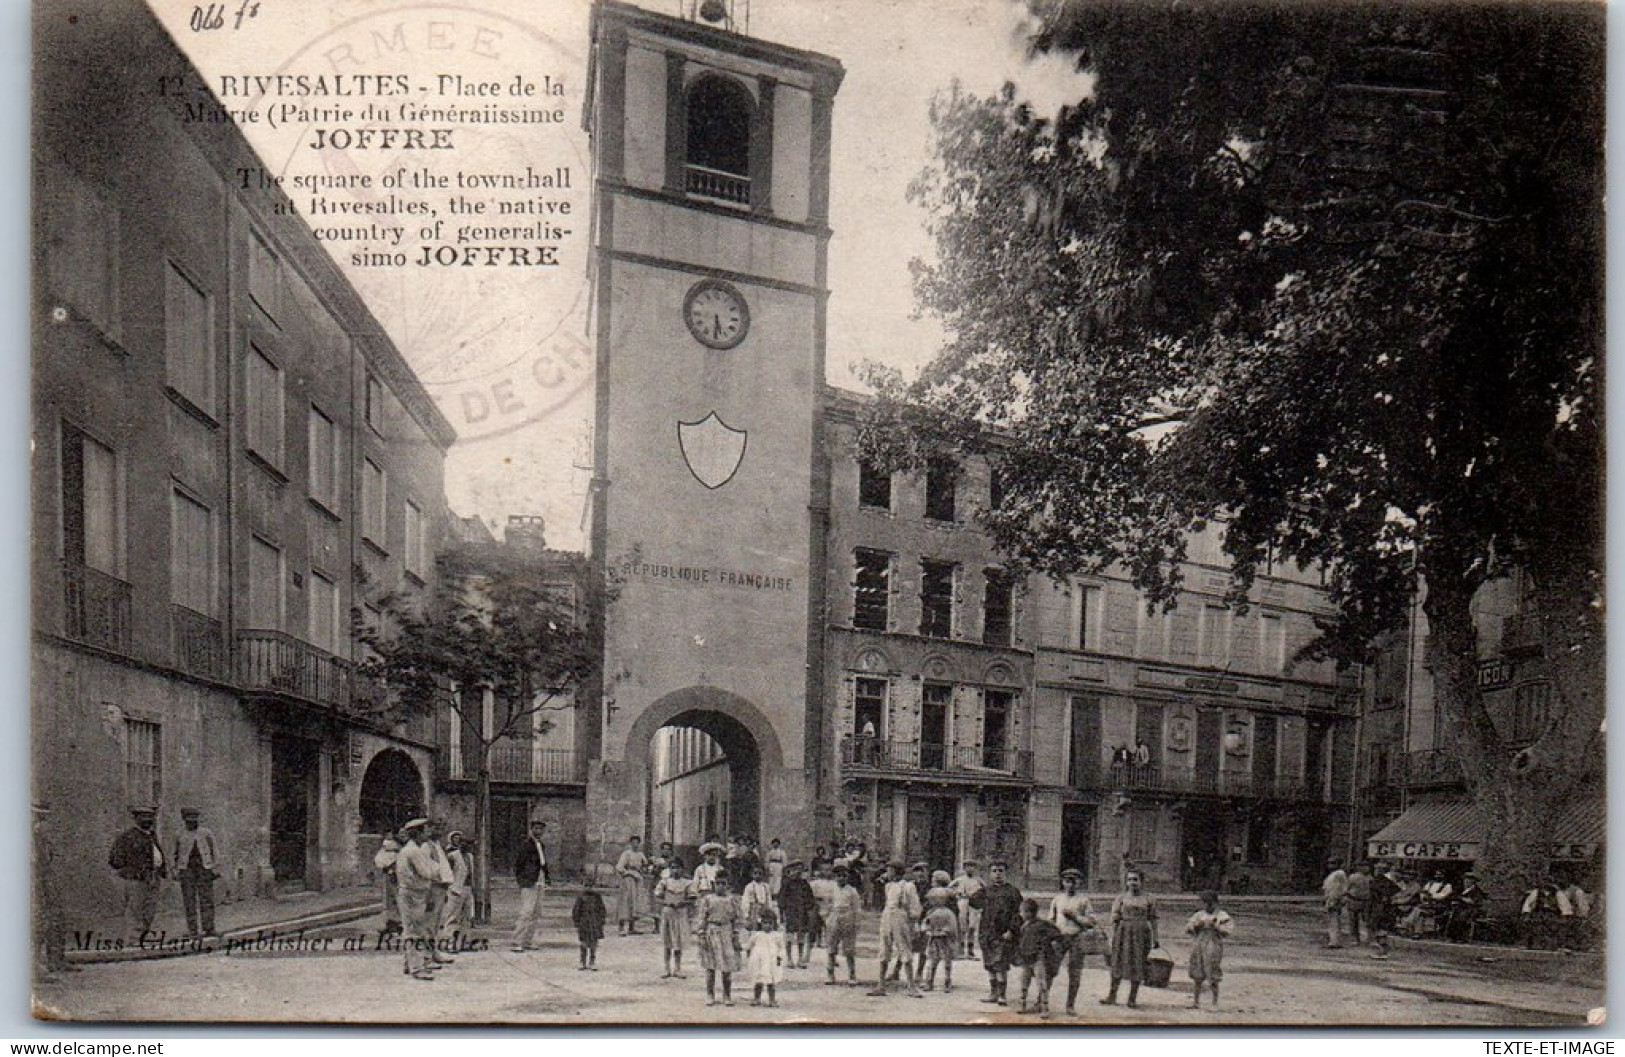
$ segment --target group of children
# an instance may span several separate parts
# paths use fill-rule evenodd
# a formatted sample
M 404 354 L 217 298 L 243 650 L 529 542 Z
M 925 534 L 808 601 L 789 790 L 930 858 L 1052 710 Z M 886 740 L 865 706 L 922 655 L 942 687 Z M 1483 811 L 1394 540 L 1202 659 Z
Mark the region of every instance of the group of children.
M 722 863 L 722 846 L 709 842 L 700 848 L 703 859 L 690 874 L 676 857 L 665 861 L 653 890 L 663 951 L 664 979 L 684 979 L 683 956 L 690 944 L 697 947 L 706 982 L 707 1005 L 734 1006 L 733 977 L 743 972 L 755 1006 L 778 1007 L 777 990 L 788 969 L 807 969 L 814 945 L 826 947 L 826 985 L 838 985 L 837 969 L 844 959 L 848 985 L 857 986 L 856 945 L 864 902 L 852 872 L 844 865 L 821 864 L 816 876 L 808 879 L 803 862 L 786 863 L 776 886 L 758 864 L 740 892 Z M 928 876 L 923 862 L 909 869 L 894 860 L 884 871 L 880 934 L 880 975 L 871 995 L 886 996 L 888 983 L 906 974 L 909 997 L 934 990 L 939 967 L 945 994 L 952 991 L 954 960 L 974 947 L 983 890 L 972 864 L 958 879 L 939 869 Z M 1072 1013 L 1082 967 L 1085 931 L 1094 928 L 1085 899 L 1075 898 L 1076 876 L 1067 887 L 1068 903 L 1042 914 L 1037 899 L 1020 899 L 1019 920 L 993 942 L 1004 949 L 1002 960 L 1020 970 L 1020 1012 L 1049 1016 L 1049 992 L 1064 963 L 1069 969 L 1067 1010 Z M 1217 892 L 1204 892 L 1201 909 L 1190 917 L 1185 930 L 1194 939 L 1188 969 L 1194 985 L 1193 1005 L 1199 1006 L 1205 984 L 1217 1005 L 1224 939 L 1233 928 L 1229 915 L 1219 908 Z M 597 945 L 603 936 L 606 914 L 603 898 L 589 886 L 571 909 L 580 947 L 580 970 L 596 970 Z M 989 964 L 990 978 L 1004 978 Z M 1119 973 L 1113 972 L 1113 997 Z

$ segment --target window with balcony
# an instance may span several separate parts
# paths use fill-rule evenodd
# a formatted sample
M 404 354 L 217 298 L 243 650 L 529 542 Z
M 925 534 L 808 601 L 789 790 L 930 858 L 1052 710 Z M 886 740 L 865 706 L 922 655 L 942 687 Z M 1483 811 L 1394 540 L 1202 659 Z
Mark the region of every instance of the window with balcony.
M 313 571 L 308 581 L 309 631 L 311 644 L 331 654 L 338 655 L 341 649 L 340 632 L 341 623 L 339 590 L 336 581 L 320 572 Z
M 953 587 L 955 563 L 926 560 L 921 561 L 921 613 L 920 634 L 931 637 L 948 638 L 952 636 Z
M 755 104 L 750 91 L 734 78 L 717 75 L 705 75 L 695 80 L 686 95 L 686 192 L 692 195 L 747 206 L 751 200 L 750 158 L 751 154 L 751 133 Z
M 247 356 L 246 373 L 246 394 L 247 444 L 249 449 L 271 467 L 281 470 L 284 452 L 284 392 L 282 371 L 256 346 L 250 345 Z
M 986 645 L 1009 646 L 1013 642 L 1014 577 L 1007 571 L 1000 569 L 987 569 L 984 573 L 984 587 L 983 640 Z
M 889 472 L 880 470 L 860 461 L 858 465 L 859 481 L 859 502 L 861 507 L 890 511 L 892 506 L 892 476 Z
M 215 591 L 215 538 L 212 510 L 183 491 L 176 489 L 172 491 L 171 554 L 171 601 L 201 615 L 212 617 L 218 612 Z
M 370 459 L 363 461 L 362 486 L 362 523 L 363 537 L 382 549 L 387 548 L 386 523 L 387 480 L 385 471 Z
M 125 768 L 126 802 L 131 805 L 156 807 L 160 804 L 162 791 L 162 749 L 161 728 L 158 723 L 128 718 L 125 722 Z
M 337 430 L 334 421 L 313 405 L 309 415 L 309 496 L 328 511 L 337 513 L 339 509 L 339 483 L 342 477 L 339 455 Z
M 165 298 L 164 339 L 167 382 L 170 387 L 198 409 L 211 416 L 215 416 L 215 364 L 213 348 L 211 303 L 207 294 L 172 261 L 165 269 Z
M 934 459 L 928 465 L 926 475 L 926 495 L 925 516 L 929 519 L 940 521 L 954 521 L 956 514 L 956 495 L 958 467 L 947 459 Z
M 73 427 L 64 425 L 62 447 L 62 486 L 63 556 L 69 564 L 86 567 L 113 577 L 122 576 L 123 540 L 118 460 L 114 450 Z
M 1007 762 L 1014 697 L 1011 691 L 989 689 L 983 692 L 984 705 L 982 743 L 984 767 L 1001 770 L 1010 769 Z
M 249 596 L 245 627 L 261 630 L 280 630 L 282 626 L 283 600 L 282 552 L 277 546 L 255 535 L 249 542 Z
M 77 314 L 111 340 L 119 340 L 119 297 L 120 223 L 115 205 L 102 189 L 76 177 L 59 173 L 63 180 L 42 205 L 46 219 L 44 271 L 52 293 L 67 302 Z
M 949 744 L 951 740 L 951 724 L 953 688 L 948 684 L 928 683 L 922 687 L 920 726 L 920 748 L 919 763 L 922 768 L 936 770 L 946 768 L 949 757 Z
M 1099 699 L 1092 695 L 1072 695 L 1069 700 L 1070 712 L 1070 740 L 1068 756 L 1068 782 L 1072 787 L 1082 789 L 1094 788 L 1099 777 L 1101 750 L 1101 709 Z
M 855 553 L 855 567 L 853 627 L 878 631 L 888 630 L 891 554 L 882 551 L 859 549 Z
M 888 684 L 887 679 L 859 678 L 855 682 L 855 698 L 853 735 L 861 738 L 876 739 L 885 737 L 886 725 L 885 720 Z

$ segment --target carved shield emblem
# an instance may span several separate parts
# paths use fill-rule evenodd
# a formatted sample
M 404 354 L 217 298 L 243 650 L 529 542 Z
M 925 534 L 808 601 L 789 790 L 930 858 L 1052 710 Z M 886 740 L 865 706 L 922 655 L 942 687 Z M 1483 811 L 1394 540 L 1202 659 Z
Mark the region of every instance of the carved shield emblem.
M 680 448 L 686 463 L 694 477 L 709 489 L 717 489 L 732 479 L 742 462 L 747 443 L 747 431 L 734 429 L 722 421 L 713 410 L 706 418 L 695 422 L 679 422 L 678 427 Z

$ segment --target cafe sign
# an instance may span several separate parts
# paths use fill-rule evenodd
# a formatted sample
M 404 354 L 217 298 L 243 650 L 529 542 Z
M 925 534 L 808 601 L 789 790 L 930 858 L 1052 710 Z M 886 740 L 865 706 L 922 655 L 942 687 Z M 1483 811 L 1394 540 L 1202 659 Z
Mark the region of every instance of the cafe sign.
M 1372 840 L 1368 842 L 1367 856 L 1372 859 L 1430 860 L 1440 861 L 1469 861 L 1479 859 L 1482 845 L 1477 842 Z M 1588 860 L 1596 853 L 1596 844 L 1587 842 L 1552 843 L 1549 850 L 1549 857 L 1556 860 Z
M 1481 846 L 1479 842 L 1421 841 L 1372 840 L 1368 842 L 1368 858 L 1379 859 L 1433 860 L 1465 861 L 1476 860 L 1480 854 Z

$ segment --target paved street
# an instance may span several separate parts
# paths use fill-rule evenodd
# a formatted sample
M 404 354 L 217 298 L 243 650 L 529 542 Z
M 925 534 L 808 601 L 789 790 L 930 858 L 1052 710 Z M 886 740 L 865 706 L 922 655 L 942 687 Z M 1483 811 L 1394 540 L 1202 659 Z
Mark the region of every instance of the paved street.
M 1037 1019 L 984 1005 L 985 976 L 979 964 L 957 963 L 954 992 L 868 998 L 861 989 L 824 986 L 821 968 L 790 970 L 776 1009 L 751 1009 L 749 987 L 735 985 L 736 1007 L 706 1008 L 699 960 L 691 951 L 685 980 L 662 980 L 658 937 L 605 938 L 596 973 L 579 972 L 566 897 L 555 895 L 547 907 L 544 950 L 513 955 L 501 930 L 481 931 L 491 949 L 463 955 L 431 984 L 404 978 L 399 955 L 375 950 L 376 919 L 327 930 L 333 953 L 213 954 L 118 964 L 96 964 L 39 986 L 36 997 L 40 1015 L 87 1019 L 326 1020 L 349 1022 L 618 1022 L 1031 1024 Z M 1373 962 L 1361 948 L 1325 952 L 1318 947 L 1319 915 L 1306 904 L 1240 903 L 1231 906 L 1238 933 L 1228 946 L 1220 1011 L 1189 1011 L 1190 985 L 1183 968 L 1188 947 L 1171 924 L 1190 913 L 1182 900 L 1164 902 L 1164 932 L 1177 966 L 1169 990 L 1142 989 L 1140 1010 L 1099 1005 L 1108 978 L 1099 959 L 1090 958 L 1076 1022 L 1059 1016 L 1049 1023 L 1160 1024 L 1417 1024 L 1433 1026 L 1584 1025 L 1587 1011 L 1603 1002 L 1602 958 L 1432 944 L 1398 944 L 1390 962 Z M 871 914 L 860 949 L 859 975 L 871 982 L 876 970 L 875 920 Z M 512 889 L 497 891 L 497 920 L 512 920 Z M 342 953 L 344 937 L 354 937 L 367 951 Z M 1064 1005 L 1064 975 L 1051 995 L 1056 1009 Z

